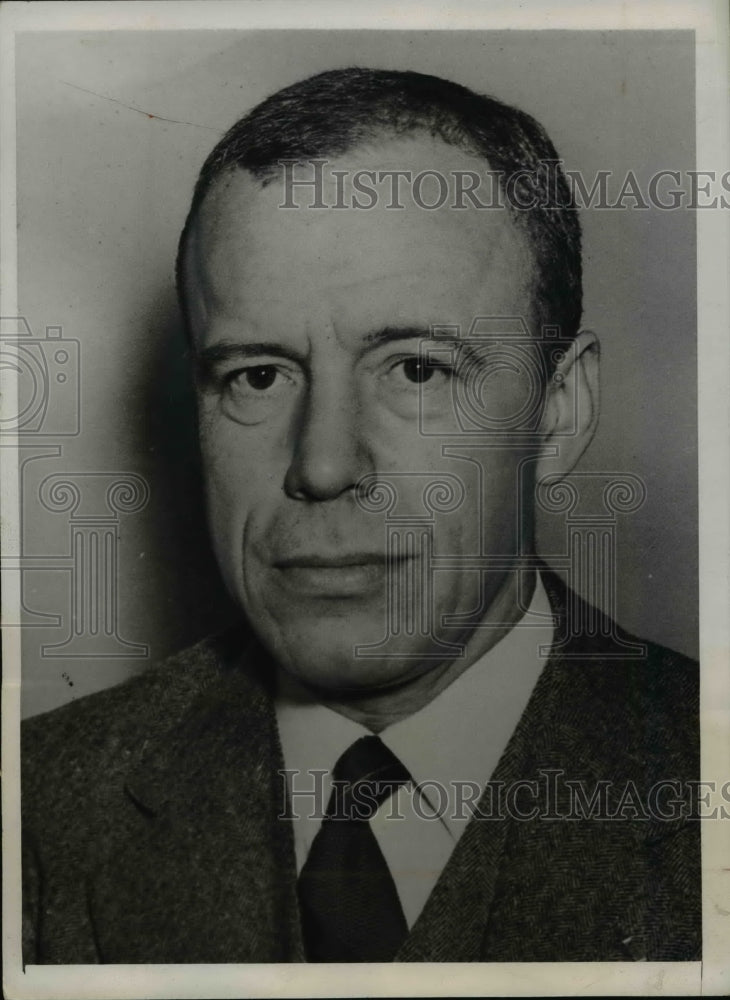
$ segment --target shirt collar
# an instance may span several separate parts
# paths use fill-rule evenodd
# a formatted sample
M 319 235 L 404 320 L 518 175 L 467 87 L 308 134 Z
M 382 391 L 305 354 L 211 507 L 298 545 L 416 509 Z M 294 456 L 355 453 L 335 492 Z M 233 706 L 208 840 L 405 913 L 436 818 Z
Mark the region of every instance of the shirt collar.
M 378 735 L 409 770 L 416 784 L 436 782 L 452 796 L 455 781 L 475 782 L 481 789 L 491 775 L 520 718 L 548 656 L 553 637 L 553 622 L 549 600 L 539 573 L 529 609 L 515 626 L 497 643 L 422 709 L 382 730 Z M 331 769 L 347 747 L 371 730 L 318 702 L 288 673 L 279 669 L 276 711 L 286 769 L 304 772 L 325 771 L 322 792 L 326 809 Z M 460 833 L 461 821 L 450 807 L 442 814 L 452 833 Z M 438 790 L 423 786 L 430 801 Z

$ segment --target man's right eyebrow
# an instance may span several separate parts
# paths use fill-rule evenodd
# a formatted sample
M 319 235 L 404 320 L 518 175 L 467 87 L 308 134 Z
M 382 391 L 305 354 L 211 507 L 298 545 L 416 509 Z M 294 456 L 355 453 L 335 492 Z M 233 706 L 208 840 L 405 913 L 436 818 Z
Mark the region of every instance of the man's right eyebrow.
M 197 377 L 204 381 L 213 376 L 217 367 L 232 361 L 246 361 L 263 355 L 291 359 L 293 353 L 280 344 L 272 342 L 220 342 L 195 352 L 193 360 Z

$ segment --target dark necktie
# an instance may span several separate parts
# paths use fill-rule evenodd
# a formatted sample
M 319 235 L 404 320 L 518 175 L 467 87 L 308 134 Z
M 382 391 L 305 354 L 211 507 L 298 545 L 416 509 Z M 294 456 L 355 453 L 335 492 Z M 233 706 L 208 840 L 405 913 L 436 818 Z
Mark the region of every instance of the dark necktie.
M 392 960 L 408 931 L 394 882 L 369 822 L 381 804 L 411 778 L 404 766 L 376 736 L 367 736 L 358 740 L 340 757 L 333 771 L 333 788 L 326 814 L 297 882 L 306 955 L 309 962 L 383 962 Z

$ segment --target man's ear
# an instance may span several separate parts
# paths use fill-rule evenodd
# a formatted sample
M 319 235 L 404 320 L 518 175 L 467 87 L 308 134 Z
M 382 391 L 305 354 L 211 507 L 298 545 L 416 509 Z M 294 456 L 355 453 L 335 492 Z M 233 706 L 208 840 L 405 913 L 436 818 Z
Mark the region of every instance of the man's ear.
M 547 475 L 563 477 L 571 471 L 589 444 L 596 430 L 599 414 L 599 369 L 600 347 L 597 337 L 591 331 L 582 331 L 572 342 L 561 361 L 557 365 L 547 388 L 541 424 L 542 448 L 537 470 L 538 481 Z

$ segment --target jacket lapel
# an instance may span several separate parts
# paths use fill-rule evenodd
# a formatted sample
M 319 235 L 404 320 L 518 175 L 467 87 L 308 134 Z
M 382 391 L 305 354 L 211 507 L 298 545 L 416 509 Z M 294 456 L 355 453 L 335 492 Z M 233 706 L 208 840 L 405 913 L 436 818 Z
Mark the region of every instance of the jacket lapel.
M 609 823 L 538 818 L 525 822 L 507 808 L 498 809 L 497 796 L 516 782 L 531 781 L 538 790 L 537 805 L 542 815 L 567 809 L 565 779 L 576 781 L 589 793 L 608 779 L 613 807 L 629 780 L 645 788 L 645 761 L 635 740 L 637 725 L 631 718 L 631 690 L 620 690 L 621 664 L 601 658 L 601 639 L 586 641 L 578 627 L 585 606 L 553 573 L 544 572 L 543 579 L 551 601 L 557 637 L 569 637 L 560 644 L 563 654 L 550 657 L 476 811 L 487 818 L 472 818 L 396 960 L 404 961 L 557 960 L 567 940 L 578 958 L 596 952 L 596 957 L 642 958 L 646 953 L 644 912 L 635 892 L 646 877 L 647 846 L 677 832 L 677 826 L 649 821 Z M 613 859 L 613 871 L 625 879 L 626 891 L 619 885 L 591 886 L 599 857 Z M 567 914 L 572 926 L 563 926 L 551 942 L 551 922 Z M 527 813 L 537 800 L 531 793 L 521 810 Z M 575 901 L 585 901 L 586 910 L 581 915 L 575 908 Z M 610 671 L 616 671 L 618 690 L 613 690 Z M 571 607 L 579 619 L 567 619 Z
M 526 776 L 533 777 L 528 768 L 530 750 L 534 747 L 535 731 L 540 729 L 552 696 L 554 664 L 549 663 L 537 683 L 526 708 L 478 804 L 475 815 L 468 824 L 417 921 L 397 957 L 401 961 L 483 961 L 484 937 L 513 824 L 499 802 L 504 789 Z
M 181 711 L 173 727 L 158 735 L 153 722 L 148 740 L 128 778 L 125 790 L 128 800 L 125 835 L 114 839 L 90 886 L 90 906 L 103 962 L 259 962 L 301 960 L 302 951 L 295 891 L 296 874 L 291 825 L 285 818 L 284 784 L 279 772 L 283 765 L 271 699 L 263 674 L 262 655 L 246 655 L 216 662 L 188 706 Z

